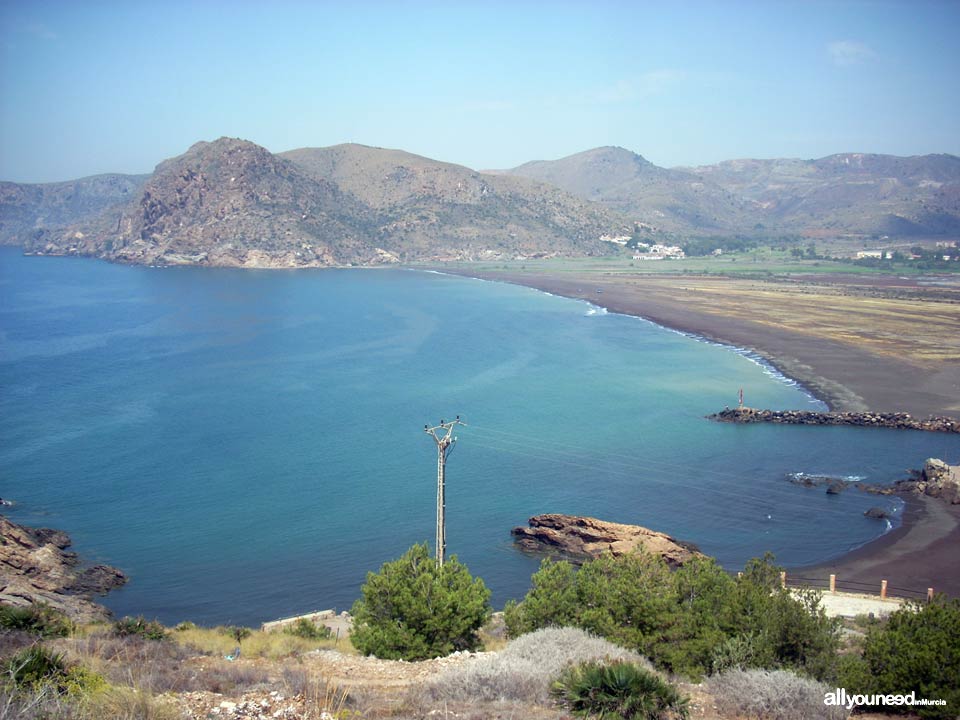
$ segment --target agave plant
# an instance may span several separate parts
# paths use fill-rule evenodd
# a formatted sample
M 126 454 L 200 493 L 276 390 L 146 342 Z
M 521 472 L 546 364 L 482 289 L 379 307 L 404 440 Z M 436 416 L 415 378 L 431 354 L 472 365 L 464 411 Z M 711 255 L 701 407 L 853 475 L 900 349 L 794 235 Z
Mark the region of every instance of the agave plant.
M 67 668 L 63 653 L 54 652 L 41 645 L 32 645 L 16 654 L 6 662 L 3 668 L 3 673 L 6 679 L 16 688 L 25 688 L 39 685 L 45 682 L 57 683 L 67 676 Z
M 610 663 L 590 661 L 567 668 L 553 686 L 552 691 L 574 714 L 606 720 L 685 720 L 688 716 L 688 699 L 680 694 L 675 688 L 655 674 L 631 662 L 617 661 Z

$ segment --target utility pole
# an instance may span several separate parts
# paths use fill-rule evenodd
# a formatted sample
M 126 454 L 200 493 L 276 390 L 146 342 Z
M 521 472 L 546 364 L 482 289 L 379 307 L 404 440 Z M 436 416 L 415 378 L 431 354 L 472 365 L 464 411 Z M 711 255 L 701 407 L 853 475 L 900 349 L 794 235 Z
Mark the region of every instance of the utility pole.
M 442 420 L 438 426 L 431 427 L 425 424 L 424 428 L 425 432 L 431 435 L 436 442 L 438 453 L 437 478 L 437 516 L 435 549 L 438 566 L 442 566 L 444 562 L 446 545 L 445 524 L 445 466 L 448 453 L 458 438 L 452 435 L 455 425 L 465 425 L 458 415 L 454 421 L 446 422 Z

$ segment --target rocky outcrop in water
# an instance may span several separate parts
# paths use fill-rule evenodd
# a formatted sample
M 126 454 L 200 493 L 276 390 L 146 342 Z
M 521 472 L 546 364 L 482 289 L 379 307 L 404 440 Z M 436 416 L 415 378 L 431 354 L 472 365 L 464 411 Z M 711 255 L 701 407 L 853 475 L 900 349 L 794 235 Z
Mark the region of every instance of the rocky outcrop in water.
M 608 551 L 617 557 L 639 549 L 661 557 L 673 568 L 703 555 L 691 544 L 681 542 L 665 534 L 640 526 L 602 521 L 595 518 L 557 514 L 543 514 L 529 518 L 528 527 L 516 527 L 511 531 L 516 543 L 526 550 L 557 553 L 576 559 L 593 559 Z
M 86 622 L 108 618 L 110 613 L 107 609 L 91 601 L 90 596 L 103 594 L 126 583 L 127 578 L 122 571 L 104 564 L 82 569 L 78 555 L 67 550 L 71 545 L 70 537 L 64 532 L 45 528 L 34 529 L 14 523 L 0 515 L 0 603 L 17 606 L 26 606 L 41 602 L 63 612 L 76 621 Z
M 739 408 L 727 408 L 720 412 L 707 416 L 711 420 L 741 424 L 762 423 L 805 425 L 874 427 L 884 428 L 918 430 L 936 432 L 960 433 L 960 420 L 947 417 L 930 417 L 925 419 L 915 418 L 907 413 L 839 412 L 797 411 L 790 410 L 778 411 L 741 407 Z
M 914 471 L 914 477 L 908 480 L 900 480 L 896 485 L 900 490 L 917 493 L 940 499 L 947 503 L 960 505 L 960 466 L 951 466 L 939 459 L 930 458 L 925 461 L 923 468 L 919 471 Z
M 813 475 L 802 473 L 791 473 L 786 477 L 790 482 L 809 488 L 826 487 L 827 494 L 838 494 L 852 485 L 859 491 L 880 495 L 911 494 L 925 495 L 940 499 L 949 504 L 960 504 L 960 466 L 951 466 L 939 459 L 928 458 L 921 470 L 910 470 L 911 477 L 899 480 L 891 485 L 877 485 L 864 482 L 823 475 Z M 872 508 L 865 513 L 868 517 L 881 517 L 876 514 L 870 514 L 877 508 Z

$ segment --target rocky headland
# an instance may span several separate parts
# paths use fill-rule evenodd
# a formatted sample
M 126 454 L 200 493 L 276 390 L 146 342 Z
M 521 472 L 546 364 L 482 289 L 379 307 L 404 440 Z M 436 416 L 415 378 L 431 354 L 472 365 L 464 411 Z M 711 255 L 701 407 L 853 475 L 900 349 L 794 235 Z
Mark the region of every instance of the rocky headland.
M 606 551 L 618 556 L 632 552 L 638 549 L 661 557 L 672 567 L 678 567 L 694 558 L 703 556 L 695 546 L 675 539 L 663 533 L 640 526 L 603 521 L 595 518 L 557 514 L 542 514 L 529 518 L 528 527 L 515 527 L 511 532 L 519 546 L 527 550 L 560 554 L 579 561 L 598 557 Z
M 786 410 L 782 411 L 756 409 L 747 407 L 726 408 L 718 413 L 707 416 L 711 420 L 740 424 L 763 423 L 801 425 L 849 426 L 915 430 L 935 432 L 960 433 L 960 420 L 948 417 L 939 417 L 933 416 L 921 419 L 906 413 L 851 412 L 827 412 Z
M 105 619 L 111 615 L 107 609 L 91 600 L 94 595 L 101 595 L 126 583 L 128 578 L 122 571 L 107 565 L 82 566 L 77 554 L 68 550 L 72 543 L 70 537 L 62 531 L 44 528 L 30 528 L 13 522 L 0 515 L 0 603 L 16 606 L 26 606 L 37 603 L 44 603 L 64 613 L 76 622 L 88 622 Z
M 70 216 L 50 212 L 52 190 L 8 183 L 0 187 L 0 241 L 21 244 L 29 254 L 94 256 L 117 262 L 162 266 L 183 265 L 272 268 L 375 266 L 402 262 L 601 255 L 611 250 L 599 237 L 629 230 L 629 219 L 558 189 L 526 178 L 486 176 L 469 169 L 397 151 L 354 145 L 302 149 L 278 155 L 246 140 L 224 138 L 195 144 L 183 154 L 160 163 L 152 174 L 113 196 L 99 210 Z

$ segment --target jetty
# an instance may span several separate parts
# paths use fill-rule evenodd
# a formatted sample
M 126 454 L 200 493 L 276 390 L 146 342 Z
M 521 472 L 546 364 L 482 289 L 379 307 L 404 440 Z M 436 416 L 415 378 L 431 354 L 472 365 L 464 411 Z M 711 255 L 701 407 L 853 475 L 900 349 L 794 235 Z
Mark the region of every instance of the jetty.
M 798 425 L 845 426 L 868 427 L 953 433 L 960 433 L 960 420 L 948 417 L 934 416 L 923 418 L 916 418 L 907 413 L 847 412 L 784 410 L 766 410 L 742 406 L 735 408 L 726 408 L 719 412 L 707 416 L 709 420 L 740 424 L 763 423 Z

